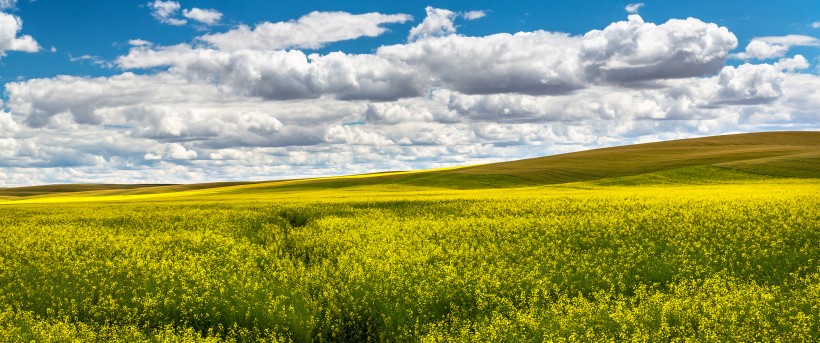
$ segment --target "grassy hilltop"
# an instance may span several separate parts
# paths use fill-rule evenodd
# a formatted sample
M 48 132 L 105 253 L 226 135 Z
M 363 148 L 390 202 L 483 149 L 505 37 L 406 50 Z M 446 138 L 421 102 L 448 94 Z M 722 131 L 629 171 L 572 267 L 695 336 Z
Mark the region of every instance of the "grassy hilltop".
M 820 132 L 774 132 L 711 137 L 608 148 L 532 159 L 451 169 L 267 182 L 182 185 L 62 185 L 1 189 L 0 197 L 0 332 L 11 341 L 293 341 L 297 342 L 438 341 L 817 341 L 820 337 L 820 151 Z
M 526 187 L 596 181 L 589 184 L 655 184 L 659 183 L 682 184 L 792 178 L 820 178 L 820 132 L 807 132 L 796 131 L 741 134 L 689 139 L 606 148 L 514 161 L 429 171 L 389 172 L 325 178 L 263 182 L 227 182 L 181 185 L 54 185 L 0 189 L 0 199 L 19 200 L 35 197 L 71 196 L 67 200 L 79 200 L 85 197 L 112 196 L 116 199 L 131 195 L 142 195 L 134 198 L 149 198 L 151 193 L 163 198 L 173 193 L 180 196 L 209 194 L 236 195 L 324 189 L 359 190 L 364 187 L 374 191 L 509 188 Z

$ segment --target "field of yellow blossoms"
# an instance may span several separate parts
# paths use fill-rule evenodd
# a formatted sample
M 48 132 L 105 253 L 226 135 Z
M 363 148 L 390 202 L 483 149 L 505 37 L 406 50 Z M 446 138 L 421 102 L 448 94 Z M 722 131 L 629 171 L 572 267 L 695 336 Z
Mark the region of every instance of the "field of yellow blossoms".
M 356 190 L 296 190 L 271 194 L 233 192 L 109 201 L 50 201 L 0 204 L 0 336 L 9 341 L 119 341 L 432 342 L 455 341 L 495 342 L 590 341 L 817 341 L 820 336 L 820 181 L 809 179 L 720 184 L 628 186 L 585 183 L 556 186 L 471 191 L 363 188 Z

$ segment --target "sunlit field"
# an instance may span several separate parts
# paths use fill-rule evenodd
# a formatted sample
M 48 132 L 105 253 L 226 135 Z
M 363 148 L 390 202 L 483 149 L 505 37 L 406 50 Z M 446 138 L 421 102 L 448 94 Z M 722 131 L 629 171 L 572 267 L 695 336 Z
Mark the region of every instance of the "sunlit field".
M 613 186 L 584 183 L 513 189 L 459 191 L 442 189 L 362 187 L 350 190 L 306 190 L 278 193 L 229 192 L 105 202 L 60 203 L 54 196 L 45 204 L 4 204 L 0 209 L 4 239 L 0 243 L 0 330 L 12 340 L 125 340 L 418 341 L 669 340 L 810 341 L 820 336 L 820 181 L 779 179 L 694 185 Z
M 784 158 L 756 146 L 765 156 L 740 162 L 707 156 L 708 163 L 635 171 L 620 167 L 612 173 L 629 174 L 611 178 L 595 177 L 611 164 L 580 170 L 577 164 L 545 163 L 559 176 L 575 175 L 581 181 L 549 183 L 545 173 L 491 174 L 477 167 L 431 172 L 406 172 L 311 180 L 154 187 L 80 186 L 7 189 L 0 200 L 0 336 L 9 341 L 211 341 L 352 342 L 525 341 L 817 341 L 820 336 L 820 186 L 817 152 L 788 150 Z M 556 158 L 558 163 L 587 155 L 571 154 Z M 512 162 L 537 166 L 534 161 Z

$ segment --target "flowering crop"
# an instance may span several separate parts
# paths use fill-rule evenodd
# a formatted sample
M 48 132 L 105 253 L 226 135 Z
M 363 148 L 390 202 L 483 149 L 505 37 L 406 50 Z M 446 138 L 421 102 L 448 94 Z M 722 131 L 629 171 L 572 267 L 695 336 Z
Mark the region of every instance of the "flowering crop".
M 728 184 L 628 186 L 587 183 L 545 187 L 462 191 L 417 187 L 369 186 L 347 189 L 296 189 L 285 192 L 261 191 L 210 192 L 186 197 L 143 198 L 117 202 L 54 202 L 43 204 L 3 204 L 0 209 L 0 330 L 10 341 L 349 341 L 664 341 L 818 341 L 820 329 L 820 182 L 811 179 L 785 182 L 761 180 Z

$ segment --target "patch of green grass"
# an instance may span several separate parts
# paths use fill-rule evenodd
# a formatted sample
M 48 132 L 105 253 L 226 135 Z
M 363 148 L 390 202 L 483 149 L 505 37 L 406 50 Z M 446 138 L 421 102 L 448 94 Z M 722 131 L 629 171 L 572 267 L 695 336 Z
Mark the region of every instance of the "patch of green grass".
M 689 185 L 722 184 L 732 183 L 739 184 L 770 181 L 772 178 L 768 176 L 745 172 L 724 167 L 712 166 L 698 166 L 694 167 L 688 167 L 632 176 L 604 179 L 591 182 L 589 183 L 600 186 L 635 186 L 640 187 L 654 185 Z

